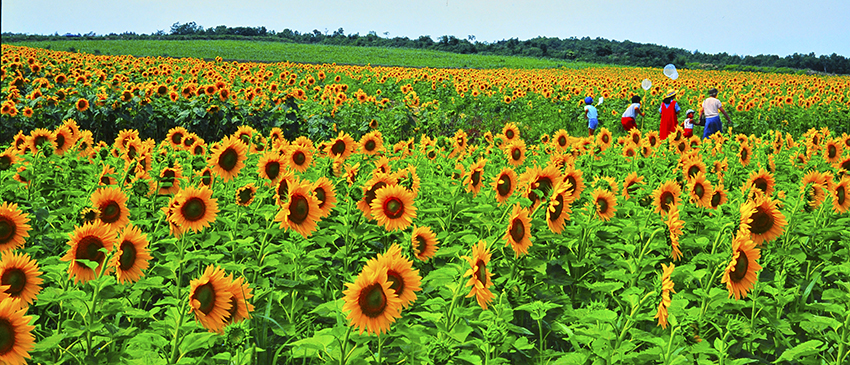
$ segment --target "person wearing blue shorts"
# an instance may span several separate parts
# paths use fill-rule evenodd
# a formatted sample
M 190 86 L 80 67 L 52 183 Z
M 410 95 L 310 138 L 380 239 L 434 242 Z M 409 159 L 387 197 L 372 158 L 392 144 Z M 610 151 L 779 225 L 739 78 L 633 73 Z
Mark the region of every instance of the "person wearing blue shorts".
M 588 121 L 589 136 L 593 136 L 595 130 L 598 126 L 598 114 L 597 110 L 593 105 L 593 99 L 591 96 L 587 96 L 584 100 L 586 105 L 584 107 L 585 117 Z
M 713 133 L 723 133 L 723 126 L 719 114 L 721 113 L 726 117 L 727 122 L 731 124 L 731 119 L 729 115 L 723 107 L 719 99 L 717 99 L 718 90 L 715 88 L 711 88 L 708 92 L 709 97 L 704 100 L 700 114 L 701 118 L 705 116 L 705 126 L 703 135 L 703 139 L 710 137 Z

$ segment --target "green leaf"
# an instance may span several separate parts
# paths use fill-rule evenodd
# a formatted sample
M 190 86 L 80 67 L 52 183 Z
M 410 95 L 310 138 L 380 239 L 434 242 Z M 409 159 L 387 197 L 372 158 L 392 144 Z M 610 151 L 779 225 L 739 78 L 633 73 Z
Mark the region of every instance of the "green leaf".
M 215 333 L 205 332 L 199 333 L 192 333 L 186 336 L 182 341 L 180 345 L 180 351 L 184 354 L 188 353 L 192 351 L 204 348 L 208 348 L 212 346 L 215 341 L 214 337 L 218 334 Z
M 818 340 L 810 340 L 794 347 L 790 349 L 785 350 L 782 354 L 774 363 L 788 362 L 795 361 L 799 358 L 816 354 L 822 350 L 821 346 L 823 345 L 823 342 Z
M 68 335 L 64 333 L 58 333 L 53 335 L 36 342 L 34 348 L 35 352 L 49 351 L 58 346 L 61 341 Z

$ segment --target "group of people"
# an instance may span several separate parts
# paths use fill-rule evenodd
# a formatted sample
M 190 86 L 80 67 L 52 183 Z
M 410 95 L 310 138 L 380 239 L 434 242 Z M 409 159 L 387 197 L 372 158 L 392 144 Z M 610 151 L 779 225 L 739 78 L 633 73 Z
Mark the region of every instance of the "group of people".
M 718 91 L 715 87 L 707 91 L 709 96 L 703 101 L 699 119 L 694 119 L 695 111 L 691 109 L 686 111 L 686 118 L 682 124 L 685 137 L 690 138 L 693 134 L 694 125 L 704 126 L 703 139 L 707 138 L 715 133 L 722 133 L 723 125 L 720 116 L 720 112 L 724 115 L 727 122 L 731 124 L 731 118 L 723 107 L 722 103 L 717 97 Z M 679 127 L 678 116 L 681 109 L 675 98 L 677 90 L 669 90 L 665 95 L 662 104 L 659 108 L 660 118 L 660 125 L 659 138 L 664 139 Z M 645 118 L 645 114 L 641 107 L 641 97 L 636 95 L 631 98 L 631 103 L 623 113 L 621 119 L 621 123 L 626 133 L 636 126 L 636 120 L 637 114 Z M 588 122 L 589 135 L 593 135 L 598 126 L 598 111 L 593 105 L 593 98 L 589 96 L 585 98 L 584 114 Z

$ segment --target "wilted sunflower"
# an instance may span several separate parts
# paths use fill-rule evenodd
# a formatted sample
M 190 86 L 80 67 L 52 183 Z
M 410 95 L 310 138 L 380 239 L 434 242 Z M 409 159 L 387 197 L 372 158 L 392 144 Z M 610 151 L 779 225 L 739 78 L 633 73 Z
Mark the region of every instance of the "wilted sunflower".
M 760 257 L 760 250 L 756 247 L 756 243 L 750 239 L 750 236 L 747 231 L 741 230 L 736 235 L 732 243 L 732 257 L 724 272 L 721 282 L 726 284 L 729 291 L 729 297 L 734 297 L 738 301 L 741 297 L 746 298 L 749 291 L 757 280 L 756 272 L 763 268 L 756 262 Z
M 672 263 L 668 266 L 661 262 L 662 272 L 660 276 L 661 286 L 662 291 L 661 298 L 661 302 L 659 303 L 657 313 L 654 317 L 658 319 L 658 326 L 661 326 L 665 330 L 668 325 L 668 309 L 671 304 L 671 299 L 670 294 L 675 293 L 674 284 L 671 279 L 671 276 L 675 267 Z
M 475 297 L 477 302 L 483 310 L 487 310 L 487 305 L 496 297 L 489 289 L 493 284 L 491 280 L 492 275 L 487 266 L 491 258 L 491 254 L 483 239 L 476 244 L 472 246 L 471 256 L 461 256 L 469 263 L 470 267 L 464 274 L 464 277 L 471 276 L 465 286 L 471 286 L 470 293 L 465 297 Z
M 384 149 L 384 145 L 382 135 L 380 131 L 375 130 L 368 133 L 362 137 L 359 144 L 360 146 L 360 152 L 366 155 L 374 155 L 383 151 Z
M 598 215 L 602 220 L 609 221 L 614 216 L 617 203 L 616 198 L 612 192 L 606 189 L 597 188 L 593 192 L 591 198 L 591 203 L 594 215 Z
M 137 227 L 132 225 L 127 225 L 123 229 L 117 241 L 116 250 L 115 254 L 111 259 L 109 265 L 116 269 L 116 277 L 119 283 L 123 283 L 127 282 L 132 283 L 138 281 L 144 275 L 143 271 L 149 267 L 149 262 L 152 258 L 149 253 L 147 236 Z
M 508 163 L 513 166 L 517 167 L 522 165 L 526 158 L 526 146 L 525 142 L 521 139 L 515 139 L 506 145 L 503 150 L 508 159 Z
M 426 262 L 433 257 L 438 249 L 438 241 L 435 233 L 430 229 L 432 228 L 426 226 L 418 227 L 414 225 L 411 235 L 411 242 L 414 254 L 415 257 L 420 260 Z
M 211 223 L 215 221 L 218 211 L 217 199 L 211 199 L 212 191 L 204 185 L 198 188 L 189 186 L 178 193 L 175 197 L 174 205 L 171 215 L 168 220 L 178 226 L 183 233 L 191 230 L 197 233 L 205 227 L 209 227 Z
M 759 169 L 761 170 L 751 172 L 747 181 L 744 185 L 743 189 L 750 188 L 754 188 L 760 190 L 764 195 L 768 196 L 772 196 L 774 191 L 775 183 L 774 176 L 763 168 Z
M 480 158 L 473 164 L 468 172 L 465 176 L 463 183 L 467 192 L 472 192 L 475 197 L 480 190 L 482 186 L 484 170 L 484 167 L 487 161 L 486 159 Z
M 340 131 L 338 136 L 334 139 L 330 141 L 326 149 L 326 152 L 331 158 L 345 160 L 353 153 L 356 147 L 356 143 L 351 136 L 344 132 Z
M 29 352 L 34 349 L 34 337 L 32 333 L 36 326 L 29 325 L 33 317 L 25 316 L 27 309 L 17 307 L 17 303 L 11 300 L 0 300 L 0 363 L 11 365 L 25 365 L 30 357 Z
M 687 184 L 688 194 L 690 202 L 695 204 L 700 207 L 709 208 L 711 204 L 711 194 L 713 191 L 711 184 L 706 178 L 705 173 L 700 173 L 691 178 Z
M 190 281 L 189 301 L 190 307 L 189 313 L 193 313 L 196 319 L 204 327 L 211 332 L 221 332 L 226 324 L 225 319 L 228 315 L 232 305 L 230 301 L 230 292 L 232 283 L 225 278 L 225 272 L 220 267 L 216 267 L 209 265 L 201 276 Z
M 569 220 L 569 214 L 572 212 L 569 205 L 573 202 L 569 198 L 567 191 L 569 187 L 569 183 L 563 182 L 558 182 L 550 199 L 546 214 L 547 225 L 553 233 L 560 234 L 563 230 L 566 220 Z
M 421 291 L 421 277 L 418 270 L 412 269 L 412 262 L 401 255 L 401 247 L 394 242 L 384 255 L 379 254 L 376 259 L 372 259 L 365 265 L 374 271 L 386 270 L 387 279 L 390 284 L 390 288 L 400 301 L 402 309 L 409 307 L 417 298 L 415 291 Z M 364 268 L 364 271 L 370 269 Z
M 514 191 L 515 191 L 517 182 L 517 176 L 513 169 L 509 167 L 504 167 L 493 181 L 492 185 L 496 193 L 496 199 L 500 204 L 505 203 Z
M 833 198 L 833 208 L 836 213 L 841 214 L 846 213 L 850 207 L 850 199 L 848 199 L 848 190 L 850 190 L 850 176 L 845 175 L 834 187 L 831 191 Z
M 236 190 L 235 199 L 236 204 L 238 205 L 247 207 L 253 202 L 257 189 L 252 182 Z
M 740 206 L 742 231 L 748 231 L 751 235 L 753 241 L 757 244 L 761 244 L 777 238 L 782 234 L 787 223 L 784 216 L 780 211 L 777 205 L 778 201 L 763 195 L 758 195 L 752 200 L 748 201 Z M 746 225 L 747 229 L 742 228 Z
M 24 308 L 32 304 L 34 300 L 42 288 L 43 281 L 39 276 L 43 274 L 39 269 L 37 262 L 31 258 L 27 254 L 12 252 L 5 253 L 0 261 L 0 286 L 8 288 L 4 292 L 10 297 L 2 301 L 11 301 L 16 304 L 16 308 Z M 0 335 L 0 339 L 4 338 Z
M 530 240 L 531 232 L 531 223 L 528 210 L 523 209 L 518 202 L 514 206 L 506 228 L 505 234 L 503 238 L 506 242 L 505 246 L 510 245 L 514 251 L 517 258 L 521 255 L 527 254 L 529 248 L 532 244 Z
M 19 210 L 17 204 L 5 202 L 0 205 L 0 253 L 4 253 L 24 246 L 25 242 L 25 238 L 29 237 L 30 226 L 26 223 L 30 221 L 26 213 Z
M 288 189 L 286 201 L 281 202 L 281 208 L 276 215 L 274 220 L 280 222 L 280 228 L 285 229 L 293 229 L 304 237 L 309 237 L 317 226 L 317 222 L 321 217 L 322 212 L 319 208 L 318 200 L 313 193 L 313 188 L 312 184 L 306 181 L 300 181 L 296 179 L 290 185 Z
M 652 194 L 653 204 L 655 207 L 655 212 L 663 214 L 667 213 L 673 205 L 678 206 L 680 203 L 681 187 L 677 184 L 675 180 L 668 180 L 661 184 L 658 189 L 654 190 Z
M 682 229 L 684 226 L 684 221 L 680 219 L 678 206 L 671 206 L 670 210 L 664 222 L 667 226 L 668 240 L 671 247 L 671 256 L 674 261 L 678 261 L 682 258 L 682 253 L 679 248 L 679 238 L 683 233 Z
M 66 243 L 70 246 L 66 254 L 60 259 L 63 261 L 70 261 L 70 265 L 68 271 L 70 277 L 74 279 L 76 285 L 78 282 L 83 283 L 96 278 L 99 272 L 104 268 L 105 253 L 100 250 L 104 249 L 107 253 L 112 251 L 116 241 L 116 232 L 107 225 L 99 221 L 93 223 L 75 227 L 75 231 L 69 234 L 70 240 Z M 96 272 L 78 260 L 86 260 L 97 263 Z
M 116 187 L 107 187 L 97 189 L 92 195 L 90 199 L 93 207 L 100 211 L 100 221 L 108 226 L 112 230 L 117 231 L 130 222 L 129 217 L 129 210 L 126 205 L 127 197 L 122 190 Z
M 231 136 L 224 139 L 218 144 L 213 147 L 213 151 L 208 160 L 208 164 L 212 167 L 213 172 L 222 177 L 225 182 L 229 181 L 234 178 L 244 166 L 244 162 L 246 158 L 247 148 L 238 138 Z
M 312 150 L 301 145 L 293 144 L 287 147 L 284 157 L 284 161 L 293 169 L 302 173 L 306 172 L 310 165 L 312 164 L 313 158 Z
M 636 193 L 639 188 L 639 185 L 643 185 L 644 177 L 642 176 L 638 176 L 636 171 L 632 171 L 625 179 L 623 185 L 622 196 L 627 200 L 631 198 L 631 195 Z
M 398 229 L 404 229 L 412 224 L 412 219 L 416 217 L 416 208 L 413 203 L 414 203 L 413 193 L 398 185 L 389 185 L 377 190 L 375 199 L 371 202 L 371 211 L 373 218 L 377 220 L 378 224 L 384 226 L 387 231 L 394 231 Z

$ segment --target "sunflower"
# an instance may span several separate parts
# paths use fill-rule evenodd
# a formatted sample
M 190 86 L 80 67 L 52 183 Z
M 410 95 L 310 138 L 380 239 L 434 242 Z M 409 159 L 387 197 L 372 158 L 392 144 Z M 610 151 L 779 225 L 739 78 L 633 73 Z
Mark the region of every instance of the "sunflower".
M 680 261 L 682 254 L 679 248 L 679 238 L 683 233 L 682 229 L 684 226 L 684 221 L 680 219 L 679 210 L 677 206 L 672 206 L 664 222 L 666 224 L 668 233 L 668 240 L 671 247 L 671 256 L 674 261 Z
M 734 297 L 737 301 L 742 297 L 746 298 L 748 292 L 757 280 L 756 272 L 763 268 L 756 262 L 760 257 L 760 250 L 755 247 L 756 243 L 750 239 L 750 235 L 745 230 L 741 230 L 737 234 L 732 243 L 732 257 L 724 272 L 721 283 L 725 283 L 729 292 L 729 297 Z
M 560 182 L 555 188 L 550 200 L 546 213 L 546 219 L 548 227 L 553 233 L 560 234 L 563 230 L 565 224 L 565 220 L 569 220 L 569 215 L 571 212 L 570 205 L 572 202 L 567 194 L 567 190 L 569 187 L 569 183 L 564 182 Z
M 594 207 L 594 213 L 598 215 L 602 220 L 608 221 L 613 217 L 616 210 L 617 203 L 616 198 L 612 192 L 606 189 L 600 189 L 598 188 L 593 191 L 591 199 Z
M 489 289 L 493 284 L 491 280 L 492 275 L 487 266 L 491 258 L 491 254 L 483 239 L 473 246 L 471 256 L 461 256 L 469 263 L 470 267 L 464 274 L 464 277 L 471 276 L 465 286 L 471 286 L 470 293 L 465 297 L 471 297 L 475 296 L 476 300 L 483 310 L 487 310 L 487 305 L 496 297 Z
M 345 283 L 347 289 L 343 291 L 344 297 L 343 311 L 350 312 L 346 318 L 350 320 L 350 325 L 358 329 L 361 335 L 365 329 L 370 335 L 374 333 L 379 335 L 388 332 L 390 326 L 396 319 L 400 318 L 401 302 L 391 287 L 392 283 L 388 279 L 387 270 L 382 268 L 366 266 L 358 276 L 354 283 Z
M 104 249 L 107 253 L 111 252 L 116 242 L 115 231 L 105 224 L 96 220 L 93 224 L 85 224 L 82 226 L 75 227 L 75 231 L 69 234 L 70 240 L 66 243 L 70 246 L 66 254 L 60 259 L 63 261 L 70 261 L 70 265 L 68 271 L 70 277 L 74 279 L 75 285 L 79 282 L 84 283 L 95 278 L 104 267 L 105 253 L 100 250 Z M 97 263 L 96 271 L 78 260 L 85 260 Z
M 394 175 L 398 182 L 398 185 L 402 186 L 413 194 L 414 198 L 418 197 L 419 188 L 420 190 L 421 180 L 416 172 L 417 168 L 413 165 L 409 165 L 405 168 L 397 171 Z
M 337 200 L 335 196 L 335 192 L 333 184 L 325 177 L 320 177 L 317 181 L 313 183 L 313 194 L 317 199 L 320 212 L 320 217 L 324 218 L 329 216 L 332 210 L 336 205 Z
M 272 184 L 276 183 L 281 174 L 281 171 L 285 165 L 277 152 L 271 151 L 266 151 L 260 158 L 257 165 L 258 177 L 270 180 Z
M 30 221 L 26 213 L 19 210 L 17 204 L 5 202 L 0 205 L 0 252 L 4 253 L 24 246 L 25 238 L 29 237 L 30 226 L 26 223 Z
M 671 304 L 670 294 L 675 293 L 674 284 L 671 279 L 671 276 L 675 267 L 672 263 L 668 266 L 661 262 L 662 269 L 662 273 L 660 276 L 660 280 L 662 283 L 661 287 L 662 287 L 661 301 L 658 306 L 657 314 L 653 317 L 658 319 L 658 326 L 661 326 L 665 330 L 668 325 L 668 309 Z
M 659 188 L 653 191 L 652 195 L 653 203 L 655 207 L 655 212 L 665 214 L 669 211 L 671 206 L 678 206 L 680 203 L 681 188 L 675 180 L 667 180 L 659 186 Z
M 27 139 L 28 143 L 27 147 L 34 155 L 38 153 L 45 143 L 50 145 L 50 149 L 55 151 L 56 148 L 55 135 L 51 132 L 46 129 L 42 128 L 38 128 L 31 131 L 29 138 Z
M 705 164 L 697 154 L 697 157 L 685 160 L 682 164 L 685 179 L 689 180 L 701 173 L 706 174 L 707 170 Z
M 775 180 L 773 175 L 768 172 L 763 168 L 759 169 L 761 170 L 751 172 L 747 181 L 743 187 L 745 189 L 750 188 L 754 188 L 760 190 L 764 195 L 768 196 L 772 196 L 774 191 L 775 184 Z
M 6 171 L 12 168 L 19 160 L 18 156 L 14 147 L 9 147 L 0 154 L 0 171 Z
M 657 131 L 649 131 L 645 136 L 646 143 L 652 148 L 656 148 L 660 143 L 659 134 Z
M 62 125 L 55 129 L 54 133 L 55 153 L 61 156 L 73 146 L 76 144 L 75 134 L 73 132 L 68 126 Z
M 846 174 L 850 173 L 850 156 L 849 156 L 841 160 L 833 165 L 836 169 L 838 169 L 840 174 Z
M 236 190 L 235 199 L 236 204 L 242 206 L 247 207 L 253 202 L 257 189 L 252 182 Z
M 473 196 L 476 196 L 480 190 L 482 186 L 484 169 L 487 159 L 479 158 L 477 162 L 470 166 L 470 170 L 465 175 L 463 183 L 466 187 L 466 192 L 473 192 Z
M 80 112 L 84 112 L 88 110 L 89 108 L 89 104 L 88 100 L 81 98 L 76 101 L 75 104 L 76 109 Z
M 209 167 L 205 167 L 204 169 L 197 173 L 197 175 L 199 178 L 199 182 L 201 186 L 204 186 L 208 188 L 211 188 L 214 181 L 214 177 L 213 176 L 212 171 Z
M 569 187 L 567 188 L 567 192 L 569 195 L 570 200 L 574 201 L 578 199 L 580 195 L 583 191 L 585 187 L 582 175 L 584 173 L 580 170 L 572 168 L 568 168 L 563 175 L 563 182 L 569 183 Z
M 623 185 L 622 196 L 627 200 L 631 198 L 631 195 L 636 193 L 639 188 L 639 186 L 644 184 L 644 176 L 638 176 L 636 172 L 632 171 L 625 179 Z
M 492 185 L 496 193 L 496 200 L 501 204 L 506 202 L 516 188 L 517 180 L 517 176 L 513 169 L 508 167 L 504 167 L 493 181 Z
M 353 153 L 356 147 L 356 143 L 351 136 L 344 132 L 340 131 L 338 136 L 329 143 L 325 151 L 331 158 L 345 160 Z
M 510 122 L 505 124 L 502 130 L 502 134 L 505 138 L 505 142 L 509 142 L 513 141 L 518 138 L 520 138 L 520 132 L 518 127 L 514 123 Z
M 836 213 L 841 214 L 846 213 L 850 207 L 850 199 L 847 199 L 848 191 L 850 188 L 850 176 L 845 176 L 841 180 L 830 189 L 833 199 L 833 208 Z
M 508 158 L 508 163 L 515 167 L 521 166 L 525 160 L 526 156 L 526 146 L 525 142 L 521 139 L 515 139 L 505 146 L 503 151 Z
M 782 235 L 784 228 L 787 224 L 785 217 L 780 211 L 777 205 L 778 201 L 763 195 L 757 195 L 755 199 L 742 204 L 740 208 L 741 216 L 741 226 L 747 225 L 747 229 L 742 229 L 742 231 L 748 231 L 756 244 L 761 244 L 772 240 Z
M 563 151 L 567 149 L 570 145 L 569 141 L 570 137 L 567 131 L 561 128 L 552 138 L 555 146 L 559 151 Z
M 827 187 L 823 184 L 823 180 L 825 180 L 819 172 L 815 170 L 810 170 L 805 174 L 800 183 L 801 196 L 806 199 L 807 204 L 804 208 L 808 212 L 818 208 L 824 201 L 826 197 L 826 191 Z
M 742 166 L 748 166 L 751 160 L 752 154 L 752 150 L 749 144 L 743 143 L 745 144 L 741 144 L 738 154 L 739 162 L 740 162 Z
M 287 147 L 283 160 L 293 169 L 299 172 L 303 173 L 307 171 L 308 167 L 312 164 L 313 156 L 312 150 L 301 145 L 293 144 Z
M 711 193 L 713 189 L 710 182 L 706 180 L 706 176 L 704 173 L 700 173 L 689 180 L 687 184 L 688 194 L 690 202 L 695 204 L 700 207 L 709 208 L 711 204 Z
M 166 167 L 160 172 L 159 187 L 158 195 L 168 195 L 177 193 L 180 189 L 180 179 L 183 177 L 182 172 L 182 168 L 179 163 L 175 163 L 173 167 Z
M 172 210 L 172 214 L 168 220 L 180 228 L 182 232 L 186 232 L 190 230 L 198 232 L 205 227 L 209 227 L 211 223 L 215 221 L 218 210 L 217 200 L 211 198 L 212 190 L 204 186 L 197 188 L 189 186 L 178 193 L 175 197 L 174 206 Z
M 11 300 L 0 300 L 0 363 L 12 365 L 25 365 L 30 357 L 29 352 L 34 349 L 34 337 L 32 332 L 36 327 L 29 324 L 33 318 L 25 315 L 27 309 L 18 307 L 16 302 Z
M 409 307 L 417 298 L 415 291 L 421 291 L 421 277 L 418 270 L 412 269 L 412 262 L 408 260 L 401 255 L 401 247 L 394 242 L 384 255 L 379 254 L 377 258 L 370 261 L 365 265 L 375 271 L 386 270 L 387 279 L 390 284 L 390 288 L 400 301 L 402 309 Z M 364 268 L 364 271 L 369 269 Z
M 17 304 L 17 308 L 24 308 L 30 305 L 42 289 L 41 285 L 43 281 L 39 276 L 42 274 L 35 260 L 31 259 L 29 255 L 21 253 L 9 252 L 4 254 L 0 263 L 0 287 L 6 287 L 5 293 L 10 297 L 3 301 L 11 301 Z
M 110 266 L 116 269 L 116 277 L 119 283 L 123 283 L 127 282 L 132 283 L 138 281 L 144 275 L 143 271 L 149 267 L 149 262 L 152 258 L 149 253 L 148 247 L 149 243 L 147 237 L 138 227 L 131 225 L 127 225 L 123 229 L 117 241 L 116 251 L 115 255 L 111 258 Z
M 836 140 L 830 140 L 825 146 L 823 151 L 824 155 L 824 159 L 829 163 L 835 163 L 839 161 L 843 152 L 843 144 Z
M 531 210 L 535 210 L 544 199 L 548 200 L 551 193 L 556 184 L 564 180 L 560 172 L 555 166 L 551 164 L 542 169 L 536 166 L 528 169 L 520 176 L 520 183 L 526 186 L 526 197 L 531 200 L 533 204 Z
M 520 204 L 518 203 L 514 205 L 503 239 L 506 241 L 505 246 L 510 245 L 514 251 L 517 258 L 522 254 L 527 254 L 529 248 L 532 244 L 530 240 L 531 232 L 531 228 L 529 214 L 528 210 L 521 208 Z
M 241 168 L 244 167 L 244 162 L 246 158 L 247 148 L 238 138 L 231 136 L 224 139 L 217 145 L 213 147 L 213 151 L 208 160 L 208 164 L 212 166 L 212 170 L 226 182 L 236 177 Z
M 398 229 L 405 229 L 412 223 L 412 219 L 416 217 L 416 208 L 414 205 L 414 200 L 413 193 L 398 185 L 389 185 L 377 190 L 375 199 L 371 202 L 371 208 L 372 216 L 377 220 L 378 224 L 384 226 L 387 231 L 394 231 Z
M 360 152 L 366 155 L 374 155 L 384 150 L 383 141 L 382 135 L 380 131 L 375 130 L 368 133 L 362 137 L 359 144 L 360 146 Z
M 166 139 L 169 143 L 174 149 L 183 149 L 183 140 L 185 136 L 189 134 L 187 130 L 183 127 L 179 126 L 170 129 L 166 137 Z
M 312 192 L 313 185 L 305 181 L 294 180 L 288 187 L 287 196 L 287 200 L 281 203 L 281 208 L 276 215 L 274 220 L 280 222 L 280 228 L 285 229 L 293 229 L 305 238 L 310 236 L 317 226 L 317 222 L 321 217 L 322 212 L 319 207 L 319 203 L 317 198 Z
M 220 267 L 216 267 L 209 265 L 201 276 L 190 281 L 189 303 L 190 307 L 189 313 L 193 313 L 196 319 L 207 329 L 211 332 L 221 332 L 226 324 L 224 319 L 227 317 L 232 306 L 230 299 L 230 291 L 232 283 L 225 278 L 225 272 Z
M 603 152 L 612 146 L 613 141 L 613 137 L 610 131 L 606 127 L 601 127 L 599 132 L 596 136 L 596 145 L 600 147 Z
M 411 235 L 411 243 L 413 250 L 414 256 L 421 261 L 426 262 L 433 257 L 438 249 L 438 241 L 435 233 L 430 229 L 432 228 L 426 226 L 418 227 L 414 225 Z
M 97 189 L 91 196 L 90 199 L 93 207 L 101 212 L 100 217 L 100 221 L 105 224 L 111 229 L 117 231 L 119 230 L 130 222 L 129 215 L 129 210 L 126 205 L 127 197 L 121 189 L 116 187 L 106 187 Z
M 714 209 L 718 209 L 720 205 L 726 204 L 727 200 L 727 193 L 722 184 L 715 187 L 714 188 L 711 196 L 709 208 Z
M 229 275 L 224 279 L 231 284 L 229 290 L 231 306 L 224 318 L 225 325 L 233 323 L 238 323 L 246 319 L 250 318 L 250 312 L 254 312 L 254 305 L 247 301 L 253 297 L 252 289 L 250 287 L 244 280 L 244 278 L 232 279 L 232 275 Z

